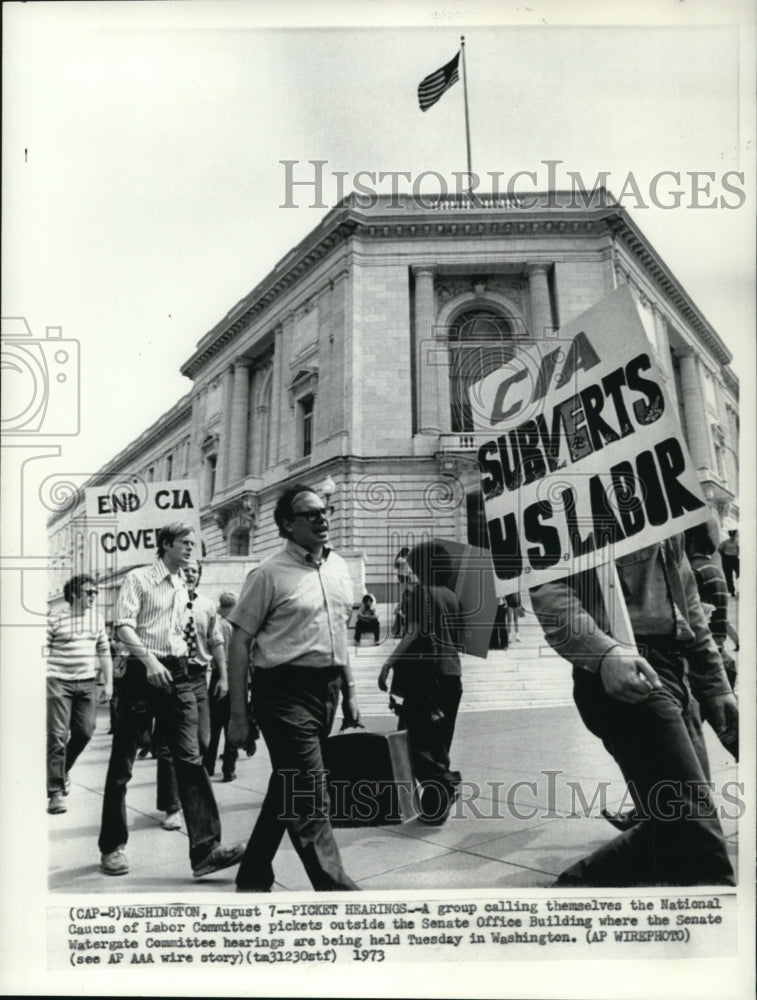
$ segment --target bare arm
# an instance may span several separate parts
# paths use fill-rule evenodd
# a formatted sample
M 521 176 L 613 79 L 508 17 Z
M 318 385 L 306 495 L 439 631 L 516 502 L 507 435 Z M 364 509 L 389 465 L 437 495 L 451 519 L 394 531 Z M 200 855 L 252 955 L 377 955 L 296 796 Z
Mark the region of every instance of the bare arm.
M 346 664 L 342 667 L 342 708 L 346 727 L 357 726 L 360 724 L 360 713 L 357 702 L 355 690 L 355 684 L 352 675 L 351 666 L 348 656 Z
M 228 657 L 228 684 L 230 704 L 229 739 L 239 747 L 246 741 L 248 728 L 247 713 L 247 694 L 250 654 L 253 636 L 234 624 L 232 634 L 229 640 Z
M 131 625 L 121 624 L 117 630 L 117 636 L 132 657 L 139 659 L 146 667 L 146 679 L 151 685 L 166 689 L 170 687 L 172 681 L 170 671 L 147 649 L 139 638 L 135 629 Z

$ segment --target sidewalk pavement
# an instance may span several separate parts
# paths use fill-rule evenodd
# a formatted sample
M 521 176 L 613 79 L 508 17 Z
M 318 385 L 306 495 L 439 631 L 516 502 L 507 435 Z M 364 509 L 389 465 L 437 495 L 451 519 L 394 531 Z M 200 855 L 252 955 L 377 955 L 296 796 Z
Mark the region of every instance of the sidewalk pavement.
M 603 805 L 612 810 L 622 802 L 626 789 L 615 764 L 598 741 L 585 730 L 573 705 L 460 712 L 452 753 L 453 763 L 467 783 L 456 809 L 443 827 L 429 827 L 414 819 L 395 826 L 336 829 L 336 837 L 348 872 L 364 890 L 457 889 L 548 887 L 562 870 L 616 834 L 598 814 Z M 101 874 L 97 844 L 103 788 L 110 747 L 107 712 L 101 708 L 96 735 L 75 766 L 65 814 L 49 816 L 49 887 L 52 892 L 85 893 L 129 893 L 234 892 L 234 868 L 203 879 L 192 879 L 186 833 L 163 831 L 155 804 L 156 763 L 150 758 L 136 761 L 127 796 L 130 837 L 127 849 L 131 872 L 118 878 Z M 240 757 L 234 783 L 213 782 L 223 824 L 223 840 L 226 845 L 249 838 L 271 773 L 267 752 L 262 739 L 253 758 Z M 737 766 L 705 726 L 717 804 L 732 817 L 737 808 L 722 797 L 723 783 L 737 779 Z M 275 860 L 276 891 L 311 891 L 310 883 L 287 837 Z M 385 733 L 396 727 L 389 713 L 363 719 L 370 730 Z M 737 846 L 736 821 L 727 815 L 722 821 L 735 867 Z

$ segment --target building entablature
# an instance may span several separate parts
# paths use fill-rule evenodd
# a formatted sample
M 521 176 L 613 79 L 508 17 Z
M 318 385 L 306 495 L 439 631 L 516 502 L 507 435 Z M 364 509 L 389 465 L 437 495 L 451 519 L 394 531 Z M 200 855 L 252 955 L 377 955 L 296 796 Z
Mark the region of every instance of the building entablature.
M 726 346 L 624 210 L 603 187 L 588 193 L 551 191 L 522 195 L 480 195 L 426 199 L 410 195 L 374 195 L 367 201 L 352 193 L 333 209 L 311 233 L 278 262 L 272 271 L 199 341 L 197 349 L 180 371 L 193 379 L 231 344 L 245 339 L 254 323 L 296 286 L 301 293 L 306 276 L 339 246 L 360 241 L 417 241 L 422 258 L 434 258 L 427 241 L 503 238 L 552 239 L 581 236 L 595 238 L 604 233 L 618 242 L 648 276 L 723 366 L 732 360 Z M 451 272 L 458 264 L 449 259 L 436 265 Z M 500 258 L 490 262 L 492 267 L 508 267 Z M 551 248 L 551 259 L 556 259 L 559 243 Z M 485 261 L 472 264 L 468 258 L 466 268 L 480 267 Z

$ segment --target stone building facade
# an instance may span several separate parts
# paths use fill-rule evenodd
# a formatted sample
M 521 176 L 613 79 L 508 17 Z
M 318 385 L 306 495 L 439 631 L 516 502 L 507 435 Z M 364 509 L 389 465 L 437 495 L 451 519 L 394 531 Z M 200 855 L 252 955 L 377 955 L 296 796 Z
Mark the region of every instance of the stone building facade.
M 467 410 L 467 386 L 498 365 L 508 339 L 559 328 L 623 283 L 630 285 L 652 349 L 668 381 L 705 494 L 720 524 L 738 519 L 738 385 L 729 350 L 629 216 L 602 190 L 584 198 L 567 192 L 549 192 L 521 201 L 516 198 L 443 199 L 423 204 L 409 197 L 375 197 L 366 205 L 353 195 L 340 204 L 204 336 L 180 370 L 192 380 L 193 390 L 104 468 L 101 474 L 131 474 L 155 480 L 188 477 L 198 480 L 203 503 L 201 516 L 206 560 L 226 565 L 230 580 L 280 547 L 271 512 L 281 487 L 295 479 L 320 487 L 333 506 L 332 543 L 350 559 L 357 593 L 364 585 L 382 601 L 391 599 L 392 561 L 398 548 L 428 535 L 485 543 L 476 460 L 477 441 Z M 71 507 L 49 522 L 54 556 L 70 554 Z

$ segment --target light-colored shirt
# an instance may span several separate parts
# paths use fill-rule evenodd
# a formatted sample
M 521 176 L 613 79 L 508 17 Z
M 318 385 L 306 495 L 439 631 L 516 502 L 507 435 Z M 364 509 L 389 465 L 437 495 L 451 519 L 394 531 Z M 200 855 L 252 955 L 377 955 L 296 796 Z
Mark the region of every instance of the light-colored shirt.
M 218 617 L 218 623 L 224 646 L 224 649 L 228 657 L 229 642 L 233 631 L 231 623 L 225 618 L 219 614 Z
M 352 609 L 353 588 L 347 565 L 337 553 L 326 549 L 319 565 L 305 549 L 289 540 L 284 550 L 265 561 L 248 575 L 239 599 L 227 619 L 254 638 L 252 661 L 255 669 L 267 669 L 285 664 L 320 668 L 334 665 L 342 667 L 348 663 L 347 625 Z
M 740 548 L 738 539 L 729 537 L 720 543 L 718 550 L 721 554 L 734 557 L 738 557 Z
M 196 594 L 191 600 L 197 641 L 197 653 L 193 661 L 206 667 L 213 663 L 213 651 L 216 647 L 225 645 L 220 625 L 221 616 L 217 614 L 215 603 L 203 595 Z
M 187 656 L 187 647 L 184 631 L 188 615 L 187 606 L 189 597 L 185 582 L 180 572 L 170 573 L 162 559 L 151 565 L 134 569 L 126 576 L 118 596 L 115 625 L 131 625 L 147 649 L 156 656 Z
M 82 615 L 73 615 L 70 609 L 51 617 L 48 621 L 47 634 L 47 677 L 68 680 L 85 680 L 94 679 L 99 665 L 99 656 L 109 654 L 109 647 L 104 620 L 101 614 L 93 608 L 85 610 Z

